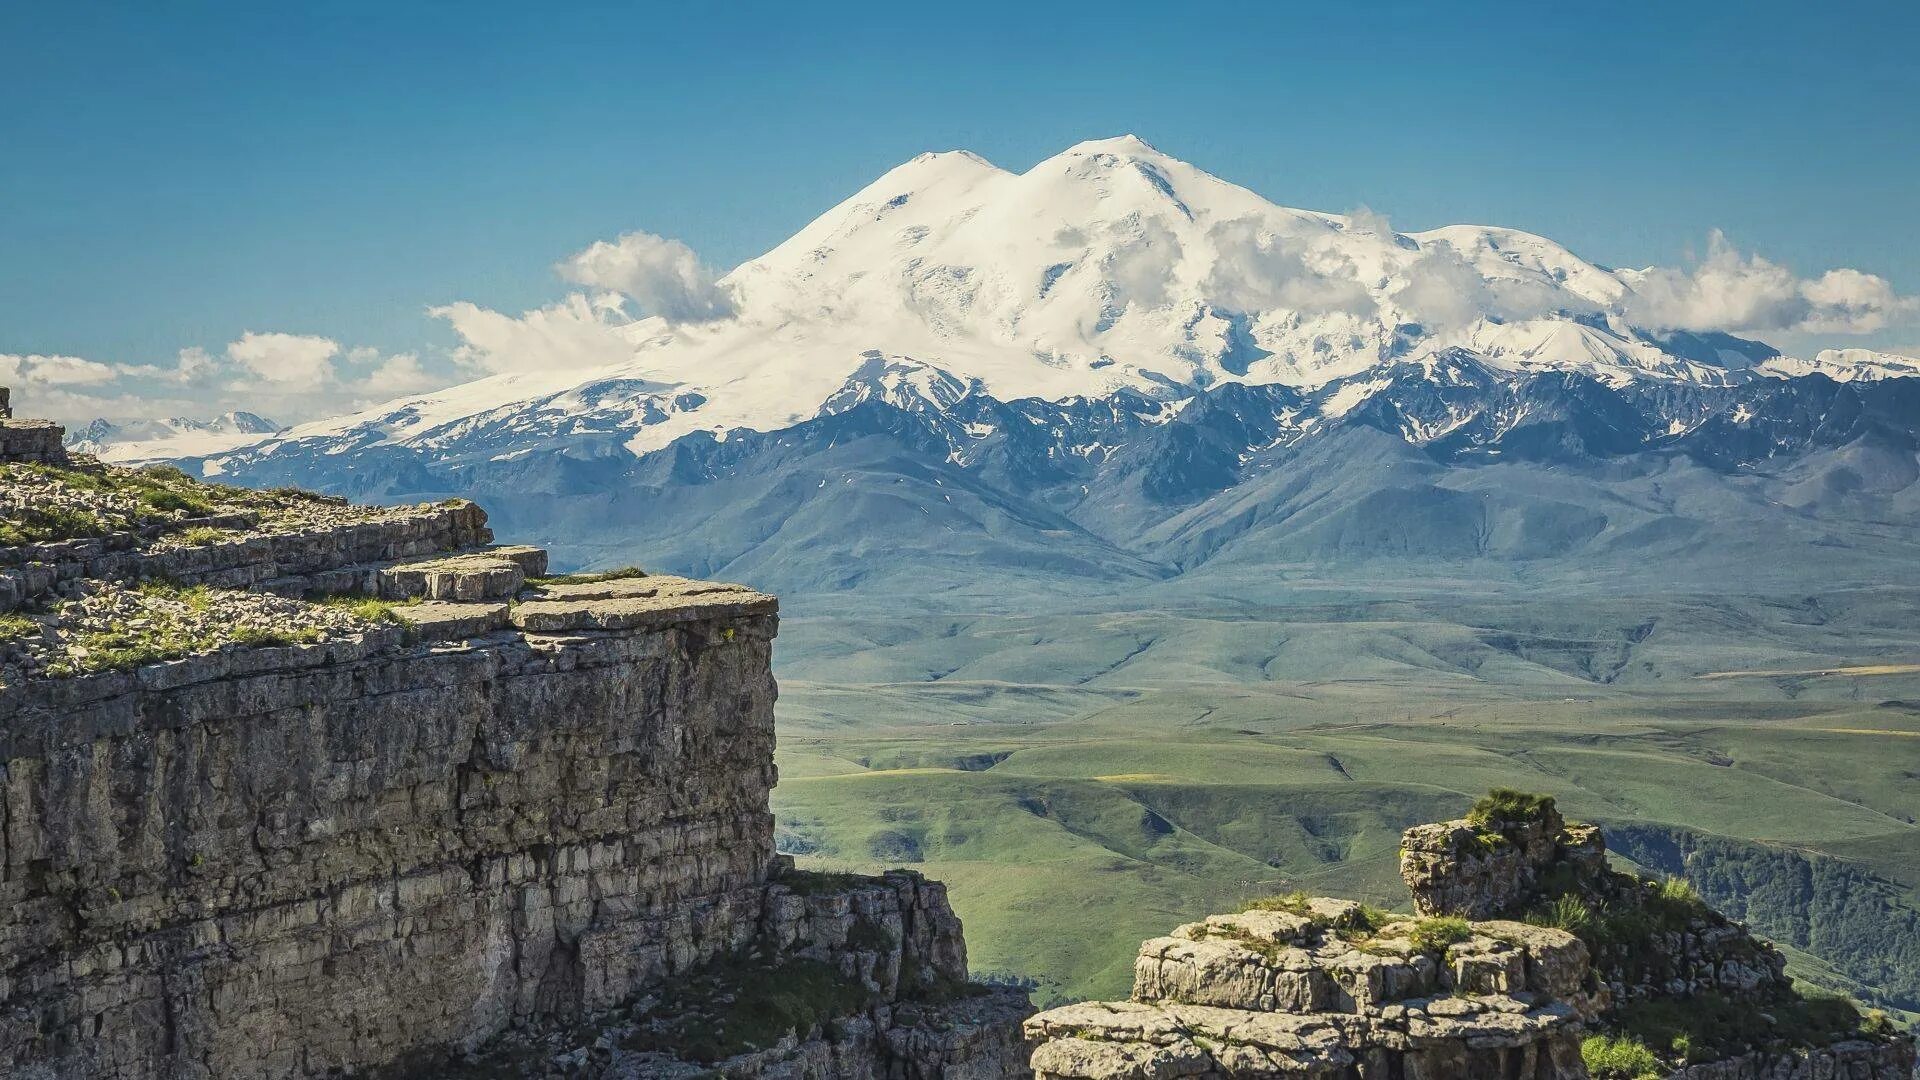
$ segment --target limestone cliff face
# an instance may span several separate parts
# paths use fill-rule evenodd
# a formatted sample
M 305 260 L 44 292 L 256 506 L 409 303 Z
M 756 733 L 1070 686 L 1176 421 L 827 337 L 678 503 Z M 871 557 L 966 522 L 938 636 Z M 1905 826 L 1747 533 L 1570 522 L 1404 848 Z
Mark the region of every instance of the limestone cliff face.
M 732 1075 L 956 1078 L 1020 1073 L 1023 1000 L 968 989 L 961 929 L 939 886 L 910 875 L 822 880 L 795 874 L 773 851 L 775 599 L 744 588 L 640 574 L 552 580 L 537 549 L 492 547 L 482 511 L 465 502 L 391 510 L 302 503 L 292 508 L 233 489 L 164 488 L 190 509 L 227 499 L 233 511 L 140 517 L 159 481 L 12 446 L 21 422 L 8 421 L 0 455 L 18 504 L 66 499 L 66 517 L 22 517 L 20 529 L 77 520 L 94 532 L 1 548 L 0 555 L 0 945 L 0 1074 L 23 1077 L 210 1078 L 352 1074 L 439 1075 L 510 1059 L 532 1075 L 672 1075 L 723 1068 Z M 801 1017 L 750 1047 L 676 1036 L 672 988 L 726 968 L 768 981 L 817 970 L 842 1007 Z M 635 1037 L 633 1047 L 595 1044 L 524 1058 L 554 1031 L 577 1032 L 611 1017 Z M 265 610 L 286 624 L 228 632 Z
M 9 960 L 3 1045 L 16 1068 L 38 1062 L 70 1075 L 287 1075 L 379 1063 L 421 1043 L 477 1043 L 511 1023 L 611 1005 L 642 983 L 744 943 L 755 929 L 771 860 L 771 601 L 743 599 L 736 614 L 643 633 L 553 641 L 513 637 L 363 656 L 364 643 L 271 658 L 252 656 L 160 690 L 114 675 L 31 695 L 6 717 L 4 944 Z

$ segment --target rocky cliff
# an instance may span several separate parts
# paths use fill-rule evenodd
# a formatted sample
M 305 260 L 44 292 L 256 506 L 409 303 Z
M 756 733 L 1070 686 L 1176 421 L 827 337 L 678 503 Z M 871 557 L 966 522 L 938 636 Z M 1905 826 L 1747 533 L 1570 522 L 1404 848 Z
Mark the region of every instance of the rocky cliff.
M 1580 1080 L 1910 1080 L 1915 1066 L 1914 1041 L 1844 1000 L 1801 994 L 1788 979 L 1780 952 L 1703 904 L 1683 883 L 1646 881 L 1609 869 L 1599 829 L 1563 821 L 1550 798 L 1497 790 L 1466 819 L 1409 829 L 1400 862 L 1417 915 L 1395 916 L 1340 901 L 1293 895 L 1180 928 L 1141 947 L 1131 1002 L 1078 1004 L 1042 1013 L 1028 1021 L 1037 1080 L 1222 1080 L 1283 1075 L 1347 1080 Z
M 506 1065 L 519 1074 L 968 1077 L 1020 1072 L 1022 997 L 969 985 L 959 924 L 938 885 L 907 874 L 876 879 L 798 875 L 772 849 L 774 598 L 743 588 L 640 573 L 549 578 L 543 551 L 492 546 L 483 511 L 463 501 L 404 508 L 356 507 L 295 492 L 254 492 L 194 482 L 175 472 L 110 469 L 60 452 L 58 428 L 5 419 L 0 448 L 0 1072 L 27 1077 L 281 1077 L 378 1072 L 427 1077 Z M 794 990 L 728 1029 L 727 1009 L 744 991 Z

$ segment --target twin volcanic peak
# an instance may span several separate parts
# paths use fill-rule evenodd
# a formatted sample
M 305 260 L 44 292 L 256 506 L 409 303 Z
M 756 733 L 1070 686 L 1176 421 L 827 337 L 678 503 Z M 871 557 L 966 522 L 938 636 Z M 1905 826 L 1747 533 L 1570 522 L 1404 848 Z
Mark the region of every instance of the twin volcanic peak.
M 1277 385 L 1324 397 L 1307 411 L 1337 415 L 1377 391 L 1387 369 L 1459 351 L 1506 380 L 1542 373 L 1577 374 L 1607 384 L 1715 385 L 1820 373 L 1840 381 L 1920 374 L 1920 361 L 1853 350 L 1794 361 L 1764 344 L 1717 333 L 1691 333 L 1648 323 L 1647 273 L 1603 268 L 1542 237 L 1510 229 L 1465 225 L 1401 234 L 1373 214 L 1341 215 L 1281 207 L 1127 136 L 1081 143 L 1018 174 L 964 151 L 922 155 L 888 172 L 769 252 L 736 268 L 714 285 L 720 299 L 695 311 L 627 320 L 603 310 L 552 314 L 630 356 L 601 367 L 569 368 L 533 352 L 492 358 L 505 374 L 252 439 L 193 431 L 170 443 L 145 432 L 124 454 L 206 458 L 227 471 L 243 469 L 271 447 L 330 451 L 404 446 L 434 461 L 515 453 L 560 444 L 648 453 L 689 435 L 784 430 L 855 394 L 910 395 L 941 408 L 959 395 L 931 392 L 943 384 L 998 401 L 1102 399 L 1125 391 L 1172 404 L 1226 384 Z M 887 384 L 875 372 L 887 370 L 917 374 Z
M 1023 1075 L 1025 994 L 970 983 L 961 928 L 940 885 L 908 871 L 870 876 L 801 873 L 773 849 L 775 598 L 748 588 L 637 571 L 552 576 L 541 548 L 493 544 L 485 513 L 465 499 L 382 509 L 294 491 L 257 492 L 200 483 L 172 469 L 121 469 L 60 450 L 59 427 L 0 417 L 0 1075 L 148 1080 L 325 1076 L 980 1077 Z

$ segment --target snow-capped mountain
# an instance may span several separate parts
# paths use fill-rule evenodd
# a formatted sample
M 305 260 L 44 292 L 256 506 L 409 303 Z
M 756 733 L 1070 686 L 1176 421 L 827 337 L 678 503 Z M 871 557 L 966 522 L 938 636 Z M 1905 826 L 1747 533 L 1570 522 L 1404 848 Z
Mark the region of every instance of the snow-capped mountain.
M 1794 361 L 1755 341 L 1644 330 L 1628 321 L 1638 274 L 1600 268 L 1547 239 L 1514 230 L 1462 225 L 1403 235 L 1370 218 L 1283 208 L 1128 137 L 1082 143 L 1019 174 L 963 151 L 923 155 L 890 171 L 771 251 L 737 268 L 719 284 L 735 300 L 730 317 L 690 323 L 648 318 L 618 328 L 632 342 L 633 359 L 604 369 L 503 375 L 293 429 L 284 439 L 399 443 L 430 453 L 507 452 L 620 430 L 626 451 L 642 454 L 694 431 L 777 430 L 810 418 L 870 369 L 873 358 L 922 365 L 1002 400 L 1104 396 L 1125 389 L 1169 401 L 1228 382 L 1313 388 L 1406 360 L 1459 348 L 1507 374 L 1575 371 L 1616 386 L 1643 379 L 1716 385 L 1754 376 L 1823 373 L 1840 379 L 1920 373 L 1920 361 L 1847 350 Z
M 279 425 L 251 412 L 231 411 L 208 420 L 177 417 L 154 420 L 112 422 L 100 417 L 67 435 L 66 444 L 69 450 L 129 458 L 141 458 L 203 456 L 259 441 L 259 437 L 279 431 Z
M 1127 137 L 1083 143 L 1018 174 L 964 152 L 927 154 L 901 165 L 717 284 L 726 301 L 694 317 L 605 324 L 631 346 L 631 359 L 596 369 L 502 374 L 346 416 L 214 445 L 154 441 L 106 446 L 110 458 L 178 458 L 208 474 L 247 483 L 296 483 L 388 499 L 479 493 L 510 519 L 584 560 L 631 558 L 786 587 L 842 583 L 846 553 L 880 543 L 928 562 L 955 558 L 1101 578 L 1164 574 L 1217 557 L 1252 529 L 1270 553 L 1395 551 L 1381 536 L 1454 536 L 1449 556 L 1575 554 L 1597 544 L 1622 552 L 1699 535 L 1694 525 L 1650 525 L 1646 508 L 1673 502 L 1659 483 L 1638 510 L 1557 496 L 1500 514 L 1512 491 L 1470 512 L 1461 486 L 1509 467 L 1558 470 L 1682 460 L 1724 477 L 1859 453 L 1822 485 L 1746 493 L 1761 520 L 1796 505 L 1853 506 L 1891 521 L 1914 512 L 1920 360 L 1848 349 L 1799 361 L 1753 339 L 1637 325 L 1651 273 L 1602 268 L 1537 235 L 1477 225 L 1399 234 L 1374 217 L 1285 209 Z M 1316 496 L 1315 515 L 1343 504 L 1360 517 L 1278 541 L 1272 517 L 1313 486 L 1305 468 L 1376 493 L 1428 476 L 1405 501 Z

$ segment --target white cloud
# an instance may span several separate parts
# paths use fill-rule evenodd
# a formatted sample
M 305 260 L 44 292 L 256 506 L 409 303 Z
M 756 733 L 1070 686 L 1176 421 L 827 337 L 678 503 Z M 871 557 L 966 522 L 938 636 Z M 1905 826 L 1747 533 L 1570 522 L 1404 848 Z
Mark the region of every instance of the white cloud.
M 198 346 L 180 349 L 172 365 L 103 363 L 78 357 L 0 354 L 0 385 L 12 386 L 18 415 L 52 418 L 73 426 L 101 417 L 116 421 L 185 417 L 203 419 L 228 410 L 250 410 L 283 422 L 299 422 L 442 386 L 457 379 L 459 373 L 444 362 L 436 373 L 414 352 L 387 355 L 366 346 L 347 350 L 330 338 L 251 330 L 217 351 Z
M 1182 246 L 1176 236 L 1162 224 L 1149 220 L 1138 223 L 1136 234 L 1125 236 L 1112 248 L 1104 270 L 1114 287 L 1116 300 L 1124 304 L 1136 304 L 1143 308 L 1157 307 L 1167 302 L 1169 284 L 1182 255 Z
M 1229 308 L 1245 312 L 1285 309 L 1310 313 L 1344 312 L 1364 315 L 1373 312 L 1375 304 L 1351 264 L 1317 266 L 1309 263 L 1303 246 L 1249 218 L 1218 223 L 1209 230 L 1209 239 L 1218 257 L 1200 288 Z
M 272 332 L 247 332 L 226 347 L 227 357 L 280 390 L 318 390 L 334 379 L 333 359 L 341 353 L 341 347 L 336 341 L 323 337 Z
M 1884 328 L 1892 317 L 1916 310 L 1916 298 L 1899 296 L 1885 278 L 1851 269 L 1832 269 L 1817 278 L 1800 278 L 1787 268 L 1755 255 L 1743 255 L 1717 230 L 1710 235 L 1708 256 L 1691 270 L 1656 268 L 1622 274 L 1634 290 L 1624 303 L 1624 314 L 1635 323 L 1669 329 L 1740 332 L 1868 333 Z
M 538 371 L 593 368 L 631 360 L 634 347 L 619 328 L 627 322 L 618 303 L 577 293 L 553 304 L 512 316 L 463 301 L 428 309 L 429 315 L 446 320 L 464 343 L 455 350 L 455 360 L 493 372 Z
M 1526 278 L 1488 277 L 1453 248 L 1444 244 L 1427 247 L 1403 271 L 1405 281 L 1390 293 L 1390 299 L 1409 319 L 1430 329 L 1464 327 L 1485 316 L 1504 321 L 1531 319 L 1573 308 L 1590 310 L 1591 306 L 1573 294 L 1538 280 Z
M 407 352 L 381 358 L 377 354 L 367 362 L 371 369 L 352 383 L 371 403 L 423 392 L 443 386 L 447 380 L 424 369 L 417 353 Z
M 108 365 L 73 356 L 28 354 L 0 354 L 0 386 L 41 388 L 48 387 L 95 386 L 111 382 L 117 377 L 114 369 Z
M 663 317 L 671 322 L 706 322 L 729 317 L 735 313 L 734 299 L 686 243 L 641 231 L 624 233 L 613 241 L 599 241 L 559 263 L 553 268 L 563 279 L 576 284 L 616 292 L 632 299 L 644 313 Z

